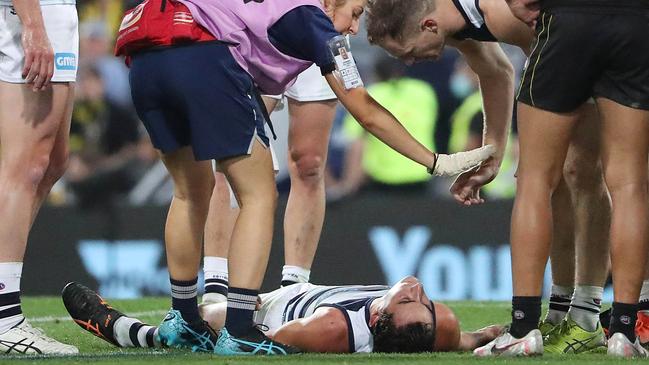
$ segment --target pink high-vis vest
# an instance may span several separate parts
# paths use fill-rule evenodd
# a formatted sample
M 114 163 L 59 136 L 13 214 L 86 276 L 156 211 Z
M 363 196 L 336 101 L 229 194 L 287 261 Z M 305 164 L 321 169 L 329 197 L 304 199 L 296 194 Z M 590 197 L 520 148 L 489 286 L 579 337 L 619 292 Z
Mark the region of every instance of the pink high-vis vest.
M 295 79 L 297 75 L 311 66 L 314 62 L 298 59 L 281 53 L 268 39 L 268 29 L 286 13 L 297 7 L 307 5 L 318 7 L 324 11 L 322 4 L 317 0 L 179 0 L 188 7 L 195 20 L 209 31 L 219 40 L 236 44 L 230 47 L 231 53 L 240 66 L 250 74 L 262 93 L 269 94 L 282 94 Z

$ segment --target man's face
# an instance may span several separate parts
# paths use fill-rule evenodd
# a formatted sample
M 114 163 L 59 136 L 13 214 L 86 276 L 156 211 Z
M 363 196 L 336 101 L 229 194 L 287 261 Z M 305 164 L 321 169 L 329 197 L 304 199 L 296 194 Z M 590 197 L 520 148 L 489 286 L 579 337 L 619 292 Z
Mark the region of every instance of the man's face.
M 418 30 L 409 35 L 404 35 L 403 39 L 399 40 L 389 37 L 385 38 L 379 42 L 380 46 L 393 56 L 399 59 L 408 65 L 429 60 L 437 60 L 440 56 L 445 45 L 444 37 L 439 34 L 436 29 L 434 30 L 424 27 Z
M 392 287 L 384 297 L 385 301 L 382 310 L 393 315 L 393 322 L 396 327 L 400 327 L 414 323 L 424 323 L 433 325 L 433 309 L 431 300 L 426 296 L 421 283 L 418 279 L 412 276 L 408 276 L 397 283 Z

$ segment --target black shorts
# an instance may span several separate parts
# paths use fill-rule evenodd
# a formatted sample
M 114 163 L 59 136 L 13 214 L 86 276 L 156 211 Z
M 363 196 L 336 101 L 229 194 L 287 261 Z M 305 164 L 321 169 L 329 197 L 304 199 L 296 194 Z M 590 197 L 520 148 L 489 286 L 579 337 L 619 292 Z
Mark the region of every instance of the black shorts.
M 537 37 L 523 75 L 517 97 L 520 102 L 537 108 L 554 112 L 572 112 L 591 97 L 603 97 L 632 108 L 649 110 L 649 7 L 594 7 L 558 6 L 543 10 L 538 20 L 536 29 Z
M 238 65 L 226 45 L 215 42 L 206 42 L 185 46 L 145 52 L 135 56 L 132 61 L 130 75 L 131 91 L 135 107 L 151 138 L 153 145 L 163 153 L 169 153 L 186 146 L 191 146 L 196 160 L 218 160 L 250 153 L 253 142 L 257 139 L 268 146 L 269 142 L 264 129 L 264 111 L 255 96 L 256 90 L 251 76 Z

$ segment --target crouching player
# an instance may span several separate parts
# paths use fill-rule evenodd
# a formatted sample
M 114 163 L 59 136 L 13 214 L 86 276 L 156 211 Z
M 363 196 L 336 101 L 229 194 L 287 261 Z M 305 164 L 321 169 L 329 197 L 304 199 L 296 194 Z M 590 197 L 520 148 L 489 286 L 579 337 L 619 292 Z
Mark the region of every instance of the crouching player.
M 500 334 L 504 328 L 497 326 L 491 326 L 475 332 L 461 332 L 457 318 L 447 306 L 434 302 L 428 298 L 417 278 L 409 276 L 391 287 L 377 285 L 323 286 L 306 283 L 288 286 L 260 295 L 261 302 L 254 321 L 274 340 L 310 352 L 344 353 L 365 352 L 398 352 L 469 351 L 490 341 Z M 114 309 L 93 291 L 78 283 L 70 283 L 63 290 L 63 302 L 74 321 L 87 331 L 119 347 L 161 347 L 157 328 L 145 324 Z M 201 306 L 201 316 L 216 330 L 222 329 L 225 320 L 226 302 Z

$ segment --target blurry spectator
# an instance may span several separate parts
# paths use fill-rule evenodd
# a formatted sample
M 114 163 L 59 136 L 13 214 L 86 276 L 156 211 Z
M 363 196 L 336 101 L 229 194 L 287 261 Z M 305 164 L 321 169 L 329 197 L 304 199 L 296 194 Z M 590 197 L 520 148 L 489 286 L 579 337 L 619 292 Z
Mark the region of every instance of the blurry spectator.
M 343 128 L 346 135 L 351 141 L 347 150 L 341 179 L 328 188 L 329 199 L 335 199 L 354 193 L 365 184 L 365 189 L 380 190 L 392 190 L 420 192 L 426 191 L 430 176 L 425 169 L 396 152 L 379 140 L 365 132 L 359 124 L 349 114 L 345 119 Z M 368 87 L 368 91 L 378 102 L 395 115 L 418 141 L 428 148 L 434 150 L 434 143 L 433 139 L 438 110 L 438 104 L 435 92 L 428 83 L 403 76 L 404 66 L 397 60 L 383 55 L 375 65 L 376 78 L 381 81 Z
M 109 201 L 117 194 L 125 194 L 134 186 L 145 170 L 156 158 L 155 153 L 145 136 L 140 130 L 139 122 L 131 111 L 120 106 L 105 97 L 104 86 L 98 70 L 87 66 L 79 74 L 75 107 L 73 113 L 71 129 L 71 156 L 66 181 L 81 205 L 86 206 Z
M 106 33 L 110 35 L 110 40 L 114 39 L 122 19 L 125 10 L 131 7 L 133 1 L 113 0 L 83 0 L 77 2 L 80 22 L 88 22 L 101 23 L 105 28 Z
M 112 102 L 118 104 L 122 107 L 132 109 L 132 104 L 128 75 L 128 70 L 122 59 L 113 56 L 113 46 L 112 35 L 107 32 L 105 23 L 101 22 L 83 22 L 80 26 L 80 69 L 84 67 L 93 67 L 97 69 L 104 83 L 105 95 Z
M 451 117 L 451 132 L 449 140 L 449 152 L 453 153 L 472 149 L 482 146 L 482 138 L 484 119 L 482 105 L 482 98 L 479 88 L 479 82 L 477 76 L 469 67 L 463 59 L 458 59 L 453 73 L 450 80 L 450 88 L 455 97 L 463 101 Z M 515 175 L 518 157 L 518 146 L 516 136 L 511 133 L 499 174 L 496 179 L 486 186 L 483 191 L 488 197 L 500 199 L 514 198 L 516 184 Z

